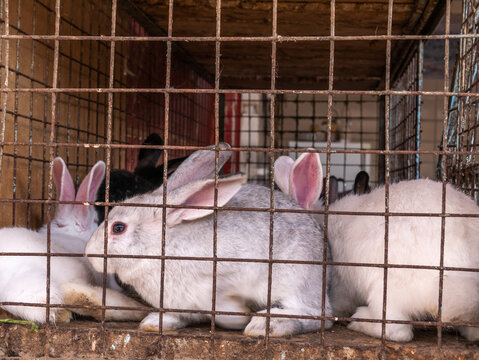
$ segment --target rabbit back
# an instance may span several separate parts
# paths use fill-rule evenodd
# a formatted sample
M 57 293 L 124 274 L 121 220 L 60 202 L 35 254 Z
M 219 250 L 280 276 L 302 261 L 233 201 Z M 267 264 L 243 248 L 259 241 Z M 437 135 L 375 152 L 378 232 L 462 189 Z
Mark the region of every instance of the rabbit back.
M 269 248 L 270 244 L 270 213 L 266 211 L 245 211 L 221 210 L 218 213 L 217 234 L 217 256 L 221 258 L 262 259 L 264 262 L 219 262 L 217 266 L 217 297 L 237 297 L 251 300 L 254 308 L 265 308 L 267 301 Z M 273 260 L 319 261 L 323 259 L 323 239 L 321 230 L 312 216 L 307 214 L 277 212 L 274 216 L 273 247 Z M 165 263 L 165 306 L 199 309 L 211 307 L 212 282 L 213 266 L 211 261 L 197 261 L 169 260 Z M 322 276 L 322 266 L 302 264 L 273 264 L 272 299 L 277 304 L 288 293 L 305 302 L 317 311 L 321 312 Z M 186 222 L 172 228 L 167 228 L 165 252 L 167 256 L 196 257 L 212 257 L 213 251 L 214 217 L 210 215 L 203 219 Z M 268 188 L 256 185 L 244 185 L 239 193 L 225 206 L 243 208 L 247 207 L 268 209 L 270 205 L 270 192 Z M 149 279 L 141 279 L 146 283 L 157 283 L 160 267 L 155 266 L 152 273 L 145 271 L 146 267 L 151 266 L 151 261 L 135 259 L 135 266 L 142 270 Z M 302 209 L 282 193 L 275 190 L 275 207 L 279 209 Z M 161 255 L 161 238 L 156 242 L 142 244 L 140 254 Z M 159 292 L 137 290 L 148 303 L 157 305 Z M 121 280 L 136 286 L 135 281 L 120 276 Z M 185 299 L 185 293 L 193 294 Z
M 416 265 L 436 267 L 440 265 L 441 239 L 441 218 L 429 214 L 440 214 L 442 210 L 442 183 L 424 179 L 401 182 L 389 187 L 389 208 L 391 213 L 423 213 L 427 216 L 389 216 L 388 251 L 388 263 L 396 265 Z M 385 216 L 333 215 L 329 216 L 328 237 L 334 262 L 371 263 L 384 264 Z M 434 269 L 388 268 L 387 312 L 389 319 L 403 320 L 435 318 L 438 313 L 439 271 Z M 376 267 L 333 266 L 330 295 L 335 315 L 374 318 L 382 318 L 383 286 L 384 269 Z M 479 303 L 476 298 L 479 291 L 479 276 L 478 272 L 444 271 L 442 321 L 458 320 L 467 321 L 478 320 Z M 479 268 L 479 258 L 475 255 L 479 252 L 478 218 L 445 217 L 444 266 Z M 383 186 L 363 196 L 350 195 L 331 205 L 331 211 L 385 212 L 385 190 Z M 471 199 L 448 184 L 446 190 L 446 213 L 479 214 L 479 209 Z M 387 339 L 403 341 L 412 339 L 412 327 L 408 325 L 388 325 L 386 331 Z M 354 322 L 349 327 L 373 336 L 381 336 L 377 324 Z
M 441 227 L 441 218 L 437 216 L 389 216 L 389 229 L 388 258 L 390 263 L 426 265 L 438 266 L 440 257 Z M 342 254 L 360 262 L 382 262 L 384 257 L 384 244 L 385 222 L 384 216 L 343 215 L 329 215 L 330 228 L 328 232 L 334 252 L 338 254 L 335 260 L 341 261 Z M 425 179 L 397 183 L 390 186 L 389 201 L 389 211 L 395 213 L 411 213 L 440 214 L 442 210 L 442 184 Z M 444 266 L 479 266 L 479 258 L 464 256 L 471 251 L 479 252 L 479 238 L 475 234 L 479 226 L 479 218 L 446 217 L 444 262 Z M 383 186 L 366 195 L 350 195 L 332 205 L 331 210 L 338 211 L 385 212 L 385 190 Z M 479 210 L 474 201 L 447 184 L 446 197 L 446 213 L 479 214 Z

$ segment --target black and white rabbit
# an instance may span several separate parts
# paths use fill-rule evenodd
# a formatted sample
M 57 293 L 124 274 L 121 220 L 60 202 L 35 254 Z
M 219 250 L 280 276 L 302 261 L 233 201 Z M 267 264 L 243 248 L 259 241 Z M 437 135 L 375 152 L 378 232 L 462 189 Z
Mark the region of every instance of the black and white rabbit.
M 163 184 L 164 174 L 164 164 L 157 166 L 156 165 L 163 152 L 161 149 L 140 149 L 138 156 L 138 162 L 134 172 L 134 174 L 139 176 L 151 183 L 157 188 Z M 168 161 L 167 173 L 167 177 L 173 173 L 176 169 L 188 156 L 177 158 Z M 164 143 L 160 135 L 152 132 L 143 143 L 145 145 L 163 145 Z

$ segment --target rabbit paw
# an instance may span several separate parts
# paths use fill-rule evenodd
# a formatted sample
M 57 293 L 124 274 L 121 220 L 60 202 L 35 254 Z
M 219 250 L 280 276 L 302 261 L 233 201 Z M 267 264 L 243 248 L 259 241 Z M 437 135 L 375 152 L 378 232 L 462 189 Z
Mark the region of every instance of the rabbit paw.
M 289 336 L 294 334 L 300 332 L 298 328 L 300 324 L 294 319 L 271 318 L 270 323 L 270 336 L 274 337 L 278 337 Z M 262 317 L 253 317 L 253 318 L 244 330 L 244 334 L 248 336 L 258 337 L 259 336 L 265 336 L 266 332 L 266 318 Z
M 163 314 L 163 330 L 174 330 L 186 327 L 188 325 L 186 321 L 180 319 L 177 315 L 173 314 L 165 313 L 167 314 Z M 143 319 L 140 324 L 139 327 L 140 330 L 152 332 L 159 332 L 159 313 L 151 313 Z
M 459 327 L 458 329 L 462 336 L 466 338 L 469 341 L 478 341 L 479 339 L 479 328 L 475 327 L 471 327 L 461 326 L 463 327 Z
M 50 312 L 50 316 L 49 318 L 51 323 L 55 324 L 60 323 L 69 323 L 72 317 L 72 312 L 67 309 L 51 309 Z
M 56 324 L 59 323 L 69 323 L 72 317 L 72 314 L 70 310 L 63 308 L 51 308 L 49 317 L 50 323 Z M 51 289 L 50 302 L 52 304 L 64 304 L 64 300 L 62 295 L 60 291 L 53 288 Z M 45 312 L 45 308 L 38 308 L 40 309 Z
M 288 336 L 295 334 L 300 333 L 302 328 L 301 323 L 298 319 L 271 317 L 270 322 L 269 335 L 273 337 L 277 337 Z M 266 332 L 266 317 L 253 317 L 249 323 L 244 330 L 244 334 L 248 336 L 265 336 Z M 283 309 L 272 308 L 270 313 L 284 313 L 289 314 L 294 313 L 294 311 Z M 266 313 L 266 310 L 264 310 L 257 313 Z
M 411 325 L 401 324 L 386 324 L 386 339 L 399 342 L 407 342 L 413 340 L 413 331 Z M 381 338 L 382 334 L 382 323 L 374 323 L 354 321 L 348 325 L 348 329 L 355 331 L 361 332 L 370 336 L 378 338 Z M 371 312 L 370 308 L 366 306 L 358 307 L 356 313 L 351 317 L 355 318 L 374 319 L 378 319 L 382 316 Z

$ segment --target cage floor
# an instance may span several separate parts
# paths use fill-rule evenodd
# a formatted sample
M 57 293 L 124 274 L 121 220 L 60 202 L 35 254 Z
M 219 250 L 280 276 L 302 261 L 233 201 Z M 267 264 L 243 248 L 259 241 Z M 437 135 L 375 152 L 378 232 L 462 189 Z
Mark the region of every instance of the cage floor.
M 446 358 L 479 359 L 479 344 L 467 342 L 455 332 L 445 332 L 439 357 L 436 334 L 435 329 L 415 329 L 415 340 L 409 343 L 399 343 L 387 342 L 382 351 L 381 341 L 349 330 L 345 326 L 340 324 L 325 332 L 324 346 L 321 346 L 321 333 L 304 334 L 289 338 L 271 339 L 268 349 L 263 339 L 250 338 L 237 331 L 217 330 L 213 340 L 208 326 L 190 328 L 165 332 L 161 342 L 157 334 L 138 331 L 138 323 L 106 323 L 104 331 L 98 322 L 78 320 L 66 325 L 61 325 L 48 329 L 41 327 L 38 332 L 30 332 L 29 325 L 5 324 L 0 325 L 0 358 L 17 358 L 26 359 L 42 357 L 46 354 L 50 357 L 59 357 L 63 359 L 126 358 L 132 359 L 147 358 L 186 359 L 266 359 L 307 359 L 314 358 L 343 359 L 378 359 L 384 350 L 383 358 L 392 359 L 401 359 L 412 358 L 417 359 Z

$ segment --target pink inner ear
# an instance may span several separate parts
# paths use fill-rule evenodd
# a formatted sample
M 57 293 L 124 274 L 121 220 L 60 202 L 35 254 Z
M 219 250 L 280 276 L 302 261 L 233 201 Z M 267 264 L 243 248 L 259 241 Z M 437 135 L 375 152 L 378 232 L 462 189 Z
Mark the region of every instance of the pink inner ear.
M 75 190 L 72 178 L 65 164 L 61 158 L 56 158 L 53 162 L 53 180 L 55 184 L 57 193 L 57 200 L 64 201 L 73 201 L 75 198 Z
M 87 175 L 80 185 L 76 197 L 76 201 L 87 201 L 91 202 L 96 200 L 96 195 L 99 187 L 102 183 L 105 171 L 105 166 L 103 162 L 98 162 Z
M 322 177 L 322 170 L 318 158 L 318 154 L 311 153 L 304 156 L 294 167 L 291 175 L 292 179 L 291 184 L 295 200 L 304 208 L 309 208 L 318 200 L 321 191 Z
M 215 185 L 214 180 L 209 179 L 187 185 L 181 189 L 177 189 L 178 194 L 172 196 L 172 204 L 179 204 L 187 206 L 214 206 L 214 191 Z M 242 175 L 221 179 L 218 182 L 218 192 L 217 205 L 222 206 L 228 202 L 240 189 L 246 178 Z M 170 209 L 167 214 L 167 222 L 169 226 L 172 226 L 186 220 L 191 220 L 200 218 L 212 213 L 212 210 L 200 209 Z M 177 197 L 182 197 L 182 199 Z
M 213 205 L 214 197 L 214 188 L 209 187 L 205 187 L 196 193 L 191 196 L 187 198 L 183 205 L 188 206 L 211 206 Z
M 92 170 L 92 176 L 88 194 L 88 201 L 95 201 L 96 199 L 97 193 L 105 175 L 105 164 L 102 162 L 100 162 L 96 164 Z
M 105 164 L 101 161 L 96 163 L 92 169 L 87 175 L 80 185 L 75 199 L 76 201 L 87 202 L 85 201 L 91 202 L 96 200 L 96 196 L 98 189 L 102 182 L 104 176 L 105 170 Z M 82 205 L 75 205 L 75 208 L 79 217 L 77 220 L 83 223 L 83 226 L 87 226 L 90 220 L 89 215 L 91 210 L 88 206 Z

